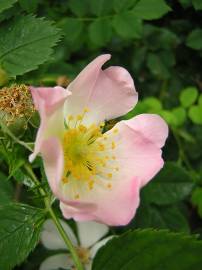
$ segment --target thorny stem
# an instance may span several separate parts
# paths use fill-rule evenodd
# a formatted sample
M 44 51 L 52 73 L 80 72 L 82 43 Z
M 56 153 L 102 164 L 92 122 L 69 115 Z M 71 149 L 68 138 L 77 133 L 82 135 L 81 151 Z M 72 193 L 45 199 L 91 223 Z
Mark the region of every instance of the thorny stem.
M 44 199 L 44 203 L 46 207 L 46 208 L 50 215 L 58 230 L 72 256 L 72 258 L 75 264 L 77 270 L 84 270 L 84 269 L 78 256 L 77 252 L 72 243 L 61 224 L 57 216 L 51 206 L 50 200 L 45 191 L 40 185 L 40 183 L 34 173 L 31 167 L 27 164 L 25 164 L 24 167 L 26 171 L 29 175 L 36 186 L 39 186 L 39 191 L 42 196 Z

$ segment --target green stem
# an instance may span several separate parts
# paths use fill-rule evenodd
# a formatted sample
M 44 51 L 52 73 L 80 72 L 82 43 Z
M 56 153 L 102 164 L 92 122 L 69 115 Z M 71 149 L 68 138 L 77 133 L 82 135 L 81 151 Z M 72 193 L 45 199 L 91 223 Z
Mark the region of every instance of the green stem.
M 30 151 L 33 152 L 33 149 L 28 146 L 28 144 L 20 140 L 12 133 L 8 127 L 1 122 L 0 123 L 0 124 L 4 132 L 17 143 L 21 145 Z
M 36 177 L 31 167 L 27 164 L 25 164 L 24 167 L 27 172 L 35 184 L 35 185 L 39 186 L 39 191 L 42 196 L 43 198 L 44 196 L 44 201 L 46 208 L 48 211 L 51 217 L 64 241 L 67 247 L 71 254 L 77 270 L 84 270 L 84 269 L 79 258 L 76 250 L 61 224 L 57 216 L 51 206 L 50 200 L 49 199 L 46 193 L 42 187 L 40 187 L 40 183 Z

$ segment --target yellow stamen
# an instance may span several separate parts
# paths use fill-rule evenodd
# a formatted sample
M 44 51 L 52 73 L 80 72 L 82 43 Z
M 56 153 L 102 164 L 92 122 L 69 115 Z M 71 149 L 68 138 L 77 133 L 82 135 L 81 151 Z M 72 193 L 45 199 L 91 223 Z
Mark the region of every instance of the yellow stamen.
M 76 191 L 78 188 L 82 188 L 84 190 L 82 186 L 84 184 L 89 191 L 93 190 L 95 185 L 99 185 L 99 181 L 101 181 L 100 184 L 106 188 L 111 188 L 112 186 L 110 183 L 107 187 L 105 183 L 101 183 L 103 177 L 105 178 L 112 179 L 116 167 L 110 165 L 110 161 L 114 160 L 115 162 L 116 158 L 111 152 L 116 146 L 114 141 L 111 142 L 107 140 L 108 136 L 102 134 L 102 128 L 105 123 L 102 123 L 98 125 L 94 124 L 87 126 L 77 121 L 82 121 L 89 110 L 88 108 L 83 109 L 83 114 L 75 115 L 77 116 L 70 115 L 66 118 L 70 121 L 75 120 L 72 126 L 68 124 L 68 129 L 65 129 L 63 136 L 62 142 L 64 155 L 64 176 L 61 182 L 63 184 L 69 183 L 68 187 L 72 192 L 72 196 L 75 200 L 80 198 L 80 192 Z
M 112 149 L 115 149 L 116 145 L 114 141 L 112 143 Z

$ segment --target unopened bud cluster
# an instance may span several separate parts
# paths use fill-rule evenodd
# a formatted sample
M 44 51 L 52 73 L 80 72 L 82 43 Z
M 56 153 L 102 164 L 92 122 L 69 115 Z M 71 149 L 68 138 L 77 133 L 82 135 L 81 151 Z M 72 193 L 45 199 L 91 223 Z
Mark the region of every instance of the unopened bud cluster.
M 23 84 L 21 85 L 14 84 L 9 87 L 5 87 L 1 89 L 0 90 L 0 105 L 1 119 L 4 120 L 7 125 L 13 124 L 16 120 L 24 118 L 24 119 L 28 121 L 31 117 L 33 114 L 35 110 L 33 105 L 32 98 L 29 88 L 29 87 Z

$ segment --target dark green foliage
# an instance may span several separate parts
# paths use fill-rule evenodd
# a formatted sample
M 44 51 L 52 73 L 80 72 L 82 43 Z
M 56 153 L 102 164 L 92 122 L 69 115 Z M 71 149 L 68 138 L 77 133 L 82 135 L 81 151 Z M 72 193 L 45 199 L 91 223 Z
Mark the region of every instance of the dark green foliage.
M 15 20 L 0 30 L 0 64 L 8 73 L 11 76 L 21 75 L 29 71 L 37 68 L 41 64 L 47 60 L 52 52 L 52 48 L 58 41 L 60 36 L 57 28 L 51 25 L 51 23 L 42 19 L 37 19 L 32 16 L 25 16 Z
M 197 241 L 195 237 L 191 237 L 181 234 L 176 234 L 165 231 L 143 230 L 138 231 L 129 232 L 112 240 L 98 252 L 93 264 L 93 270 L 148 270 L 152 269 L 159 270 L 165 269 L 166 270 L 175 270 L 200 269 L 202 264 L 202 259 L 200 255 L 202 251 L 202 241 Z
M 1 172 L 0 173 L 0 206 L 4 204 L 9 203 L 12 199 L 13 195 L 14 191 L 13 193 L 13 188 L 11 182 L 7 180 L 7 176 L 5 175 Z
M 44 212 L 41 210 L 27 205 L 19 204 L 10 204 L 6 205 L 0 206 L 0 217 L 1 215 L 0 224 L 0 265 L 2 269 L 6 270 L 10 270 L 16 265 L 24 261 L 28 255 L 35 247 L 38 241 L 42 223 L 44 216 Z
M 0 13 L 5 10 L 11 7 L 17 0 L 1 0 L 0 3 Z

